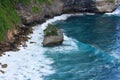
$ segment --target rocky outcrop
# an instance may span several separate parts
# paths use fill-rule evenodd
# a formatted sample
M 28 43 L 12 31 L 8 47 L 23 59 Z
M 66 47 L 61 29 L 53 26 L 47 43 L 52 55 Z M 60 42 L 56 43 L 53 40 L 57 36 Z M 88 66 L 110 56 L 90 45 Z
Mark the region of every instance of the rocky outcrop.
M 62 0 L 64 3 L 64 4 L 63 8 L 64 6 L 63 11 L 66 12 L 92 12 L 98 10 L 96 8 L 95 1 L 91 0 Z
M 111 12 L 117 7 L 119 3 L 117 3 L 115 2 L 119 0 L 96 0 L 96 7 L 98 10 L 98 12 Z
M 23 24 L 28 25 L 33 25 L 37 23 L 37 24 L 40 23 L 44 22 L 46 19 L 53 17 L 56 15 L 62 14 L 63 4 L 60 0 L 52 0 L 52 3 L 48 4 L 43 3 L 43 4 L 38 3 L 40 2 L 36 3 L 35 2 L 34 0 L 31 0 L 30 4 L 28 5 L 27 6 L 20 3 L 19 5 L 16 5 L 16 10 L 17 8 L 18 13 L 21 17 L 22 21 Z M 38 10 L 37 12 L 33 12 L 32 10 L 35 6 Z
M 52 2 L 52 3 L 48 5 L 49 4 L 45 4 L 35 3 L 34 0 L 31 0 L 29 5 L 26 5 L 28 6 L 22 4 L 22 3 L 17 4 L 16 7 L 16 8 L 18 12 L 21 17 L 22 21 L 23 24 L 28 25 L 32 25 L 37 23 L 41 23 L 47 19 L 52 17 L 56 15 L 59 15 L 63 13 L 67 13 L 80 12 L 95 12 L 99 13 L 110 12 L 114 10 L 120 3 L 120 1 L 118 0 L 51 0 Z M 32 11 L 33 7 L 37 7 L 39 11 L 37 13 Z
M 120 3 L 120 1 L 118 0 L 61 0 L 64 2 L 64 6 L 63 10 L 66 12 L 69 12 L 67 11 L 72 12 L 70 11 L 77 12 L 97 12 L 97 13 L 112 12 Z
M 18 27 L 16 30 L 16 28 L 8 30 L 7 32 L 6 39 L 3 43 L 1 40 L 0 45 L 0 56 L 4 55 L 3 54 L 3 52 L 8 51 L 12 51 L 10 50 L 15 51 L 19 50 L 18 47 L 18 45 L 22 45 L 24 48 L 25 42 L 26 41 L 30 38 L 26 36 L 30 33 L 32 33 L 32 27 L 26 27 L 21 25 L 21 27 Z
M 52 36 L 45 36 L 42 43 L 44 47 L 45 46 L 46 48 L 46 46 L 50 47 L 48 46 L 53 46 L 62 44 L 63 40 L 63 33 L 59 28 L 57 31 L 57 35 L 52 35 L 54 36 L 50 35 Z

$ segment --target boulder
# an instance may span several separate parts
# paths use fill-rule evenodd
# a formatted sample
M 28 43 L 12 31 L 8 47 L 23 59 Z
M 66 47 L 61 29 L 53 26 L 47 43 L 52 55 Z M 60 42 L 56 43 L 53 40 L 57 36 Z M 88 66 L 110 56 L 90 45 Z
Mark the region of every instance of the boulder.
M 44 36 L 43 42 L 42 43 L 44 47 L 46 47 L 58 45 L 62 44 L 63 40 L 64 36 L 63 38 L 63 33 L 61 29 L 58 29 L 57 31 L 57 35 Z

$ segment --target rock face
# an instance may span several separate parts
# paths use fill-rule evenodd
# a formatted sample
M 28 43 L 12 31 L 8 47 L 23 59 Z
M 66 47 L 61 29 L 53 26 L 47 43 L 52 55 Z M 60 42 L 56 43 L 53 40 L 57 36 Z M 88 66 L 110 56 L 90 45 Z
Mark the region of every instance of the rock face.
M 28 25 L 36 24 L 37 22 L 37 24 L 40 23 L 44 22 L 46 19 L 50 18 L 56 16 L 54 15 L 62 14 L 62 12 L 63 2 L 62 2 L 59 0 L 52 0 L 52 3 L 50 4 L 45 4 L 35 3 L 35 0 L 30 0 L 30 1 L 29 5 L 25 6 L 27 5 L 23 5 L 21 2 L 19 5 L 16 5 L 16 10 L 17 8 L 18 13 L 21 17 L 22 21 L 23 24 Z M 38 11 L 39 12 L 34 12 L 31 10 L 35 7 L 37 7 Z
M 21 3 L 17 5 L 16 4 L 16 9 L 21 17 L 22 21 L 22 23 L 26 25 L 30 25 L 36 23 L 34 24 L 39 23 L 41 23 L 47 19 L 52 17 L 56 15 L 59 15 L 63 13 L 67 13 L 80 12 L 95 12 L 99 13 L 110 12 L 114 10 L 120 3 L 120 0 L 50 0 L 53 2 L 50 5 L 46 4 L 35 3 L 34 0 L 31 0 L 30 4 L 26 6 L 27 5 L 24 5 Z M 32 12 L 32 8 L 35 8 L 33 7 L 37 7 L 39 11 L 36 13 Z
M 66 12 L 69 12 L 67 11 L 72 12 L 70 11 L 77 12 L 101 12 L 99 13 L 109 12 L 113 11 L 120 3 L 120 1 L 118 0 L 61 0 L 64 2 L 64 6 L 63 10 Z
M 91 0 L 63 0 L 64 4 L 64 6 L 63 11 L 68 12 L 68 11 L 71 12 L 71 11 L 74 12 L 92 12 L 98 10 L 96 8 L 95 1 Z
M 111 12 L 117 7 L 119 3 L 115 3 L 120 0 L 96 0 L 96 8 L 97 8 L 99 12 Z
M 43 46 L 47 47 L 46 46 L 50 47 L 48 46 L 53 46 L 62 44 L 63 40 L 63 32 L 59 29 L 58 28 L 57 33 L 59 35 L 49 36 L 45 36 L 43 42 L 42 41 Z
M 32 33 L 32 28 L 30 27 L 26 27 L 22 26 L 20 27 L 17 29 L 10 30 L 12 29 L 8 30 L 6 38 L 6 41 L 2 42 L 0 42 L 0 56 L 4 55 L 3 54 L 3 52 L 8 51 L 12 51 L 10 50 L 14 51 L 17 51 L 18 49 L 18 45 L 21 45 L 25 47 L 25 44 L 21 44 L 23 43 L 29 39 L 27 36 L 29 33 Z

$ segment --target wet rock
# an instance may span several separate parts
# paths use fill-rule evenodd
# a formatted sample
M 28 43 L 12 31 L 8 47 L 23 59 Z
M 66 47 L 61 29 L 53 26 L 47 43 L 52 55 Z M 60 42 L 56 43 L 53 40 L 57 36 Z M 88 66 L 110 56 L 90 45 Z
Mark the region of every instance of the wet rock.
M 37 43 L 35 42 L 30 42 L 30 44 Z
M 47 47 L 52 46 L 54 46 L 62 44 L 63 40 L 63 32 L 59 29 L 58 28 L 57 33 L 59 35 L 49 36 L 45 36 L 43 42 L 42 41 L 43 46 Z
M 2 70 L 0 70 L 0 72 L 4 74 L 5 72 Z
M 22 44 L 23 47 L 27 47 L 27 45 L 24 41 Z
M 18 49 L 19 51 L 18 46 L 23 44 L 20 43 L 23 43 L 29 39 L 27 36 L 28 34 L 32 33 L 32 27 L 28 27 L 24 25 L 20 25 L 22 24 L 16 26 L 18 26 L 18 27 L 12 30 L 8 30 L 7 34 L 6 35 L 6 39 L 3 43 L 1 40 L 0 45 L 0 56 L 4 55 L 3 54 L 3 52 L 8 51 L 18 51 Z M 26 44 L 22 45 L 26 47 Z
M 1 67 L 3 68 L 5 68 L 9 65 L 5 64 L 2 64 Z

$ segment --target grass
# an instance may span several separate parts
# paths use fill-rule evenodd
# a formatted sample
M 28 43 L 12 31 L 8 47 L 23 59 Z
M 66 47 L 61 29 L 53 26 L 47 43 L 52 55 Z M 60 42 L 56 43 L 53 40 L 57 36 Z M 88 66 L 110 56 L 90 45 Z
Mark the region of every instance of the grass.
M 30 2 L 30 0 L 16 0 L 12 1 L 16 4 L 17 3 L 22 3 L 26 5 L 28 5 Z
M 116 1 L 114 0 L 108 0 L 109 2 L 114 3 Z
M 40 2 L 38 3 L 43 4 L 44 3 L 49 5 L 50 3 L 51 5 L 52 0 L 34 0 L 35 3 Z
M 14 8 L 12 3 L 11 0 L 0 0 L 0 41 L 4 41 L 5 39 L 5 35 L 8 29 L 15 27 L 15 26 L 20 20 L 19 16 L 18 15 Z
M 58 35 L 57 31 L 57 27 L 55 25 L 49 24 L 45 30 L 44 31 L 44 36 L 54 36 Z
M 40 12 L 40 8 L 37 7 L 37 6 L 33 6 L 35 7 L 32 7 L 32 13 L 39 13 Z
M 16 4 L 21 3 L 25 5 L 29 5 L 29 4 L 31 0 L 0 0 L 0 41 L 4 41 L 5 40 L 5 36 L 8 29 L 13 29 L 11 28 L 16 27 L 14 26 L 20 22 L 20 18 L 17 13 L 14 7 Z M 46 4 L 51 4 L 51 0 L 34 0 L 35 2 L 39 2 L 41 4 L 45 3 Z M 32 12 L 37 13 L 41 10 L 37 7 L 33 7 L 32 10 Z

